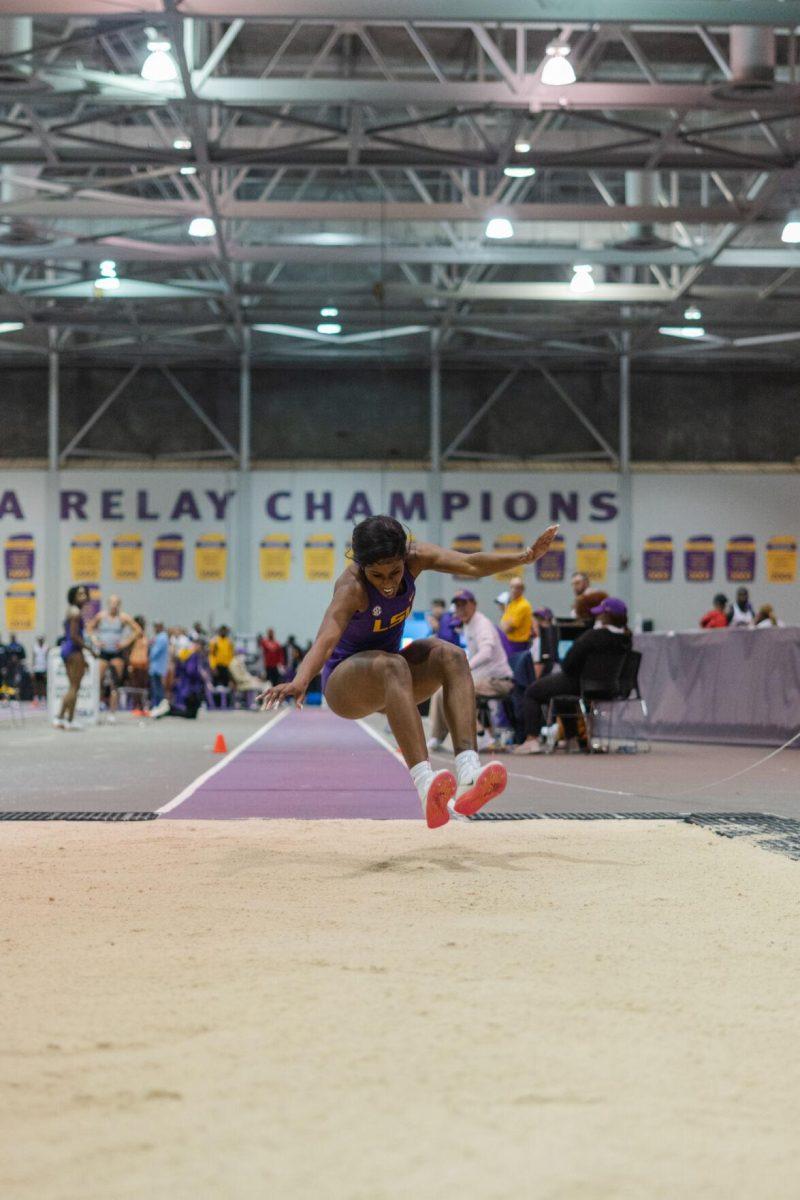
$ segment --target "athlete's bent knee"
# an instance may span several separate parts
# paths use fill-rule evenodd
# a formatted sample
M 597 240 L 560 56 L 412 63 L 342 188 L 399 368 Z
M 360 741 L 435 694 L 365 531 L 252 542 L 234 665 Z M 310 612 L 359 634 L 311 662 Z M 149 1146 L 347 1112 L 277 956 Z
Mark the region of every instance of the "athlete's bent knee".
M 382 673 L 387 682 L 395 683 L 411 683 L 411 671 L 409 665 L 401 655 L 397 654 L 387 654 L 381 662 L 380 667 Z

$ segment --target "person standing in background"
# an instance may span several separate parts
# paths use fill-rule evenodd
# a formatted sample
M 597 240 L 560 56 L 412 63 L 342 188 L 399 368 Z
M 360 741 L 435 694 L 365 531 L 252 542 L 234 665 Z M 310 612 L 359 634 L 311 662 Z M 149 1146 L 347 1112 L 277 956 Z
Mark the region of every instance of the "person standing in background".
M 227 626 L 223 625 L 218 628 L 216 635 L 210 639 L 208 653 L 208 663 L 212 673 L 213 682 L 215 686 L 228 686 L 230 682 L 229 666 L 234 656 L 235 650 L 233 643 L 230 637 L 230 631 Z
M 163 623 L 157 620 L 154 624 L 154 636 L 149 647 L 149 659 L 150 701 L 153 708 L 159 705 L 164 698 L 164 677 L 167 671 L 169 652 L 169 639 Z
M 509 600 L 500 622 L 500 628 L 505 633 L 513 653 L 523 652 L 529 648 L 534 630 L 534 624 L 532 607 L 524 595 L 525 585 L 522 577 L 517 576 L 511 579 L 509 586 Z
M 736 592 L 735 599 L 729 619 L 729 625 L 732 629 L 736 627 L 751 628 L 755 626 L 755 614 L 749 598 L 749 590 L 744 587 L 739 587 Z
M 38 635 L 35 642 L 32 653 L 33 687 L 33 703 L 38 706 L 38 702 L 46 700 L 47 680 L 47 658 L 49 649 L 44 635 Z
M 706 629 L 726 628 L 728 624 L 730 615 L 727 598 L 724 594 L 720 593 L 714 596 L 712 608 L 702 616 L 699 623 L 701 628 Z
M 267 681 L 276 686 L 280 681 L 286 661 L 286 657 L 283 647 L 277 640 L 273 629 L 269 627 L 265 637 L 260 638 L 260 645 Z

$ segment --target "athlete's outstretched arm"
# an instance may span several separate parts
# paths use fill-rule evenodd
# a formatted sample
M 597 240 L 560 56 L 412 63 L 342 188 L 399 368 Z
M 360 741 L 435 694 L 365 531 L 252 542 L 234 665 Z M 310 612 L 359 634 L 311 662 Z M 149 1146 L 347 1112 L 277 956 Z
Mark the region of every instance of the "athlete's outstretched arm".
M 413 559 L 419 570 L 435 570 L 470 578 L 480 578 L 519 566 L 524 566 L 534 562 L 543 556 L 549 548 L 559 528 L 557 524 L 548 527 L 531 546 L 520 552 L 481 552 L 466 554 L 429 543 L 413 543 L 412 548 Z
M 304 698 L 309 685 L 320 672 L 332 653 L 349 621 L 364 603 L 364 590 L 351 573 L 346 571 L 336 583 L 333 597 L 326 611 L 314 642 L 301 663 L 293 680 L 264 691 L 256 698 L 262 701 L 262 708 L 269 709 L 275 707 L 284 699 L 294 697 L 298 709 L 302 707 Z

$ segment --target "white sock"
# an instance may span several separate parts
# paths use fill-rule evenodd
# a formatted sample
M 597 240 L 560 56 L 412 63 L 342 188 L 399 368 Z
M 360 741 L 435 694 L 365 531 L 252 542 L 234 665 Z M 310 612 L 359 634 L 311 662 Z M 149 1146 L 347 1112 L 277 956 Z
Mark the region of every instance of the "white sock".
M 424 802 L 426 797 L 430 782 L 434 774 L 432 766 L 429 760 L 424 760 L 409 769 L 411 777 L 416 787 L 421 800 Z
M 481 766 L 480 759 L 476 751 L 471 750 L 467 750 L 462 752 L 455 757 L 455 763 L 457 779 L 458 784 L 473 783 L 478 774 Z

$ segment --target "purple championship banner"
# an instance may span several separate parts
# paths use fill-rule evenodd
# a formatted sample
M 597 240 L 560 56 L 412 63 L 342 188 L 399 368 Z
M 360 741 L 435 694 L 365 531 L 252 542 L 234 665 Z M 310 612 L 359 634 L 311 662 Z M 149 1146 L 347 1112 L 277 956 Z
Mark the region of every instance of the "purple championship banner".
M 713 581 L 715 562 L 715 546 L 714 539 L 709 535 L 695 535 L 686 539 L 684 550 L 684 556 L 685 578 L 687 582 L 702 582 L 707 583 Z
M 537 580 L 541 582 L 563 582 L 566 566 L 566 557 L 565 538 L 560 534 L 556 534 L 548 550 L 541 558 L 536 561 L 535 570 Z
M 6 539 L 4 547 L 5 572 L 7 580 L 14 581 L 28 581 L 33 579 L 35 563 L 35 543 L 33 535 L 29 533 L 13 534 Z
M 184 540 L 182 535 L 177 533 L 170 533 L 159 536 L 155 543 L 153 552 L 154 574 L 155 579 L 161 581 L 179 581 L 183 578 L 184 564 Z
M 643 553 L 643 574 L 646 582 L 669 582 L 673 579 L 674 561 L 674 543 L 671 535 L 653 535 L 645 541 Z
M 726 572 L 726 578 L 729 582 L 744 583 L 753 582 L 755 578 L 756 558 L 756 542 L 753 535 L 735 535 L 728 539 L 725 556 Z

